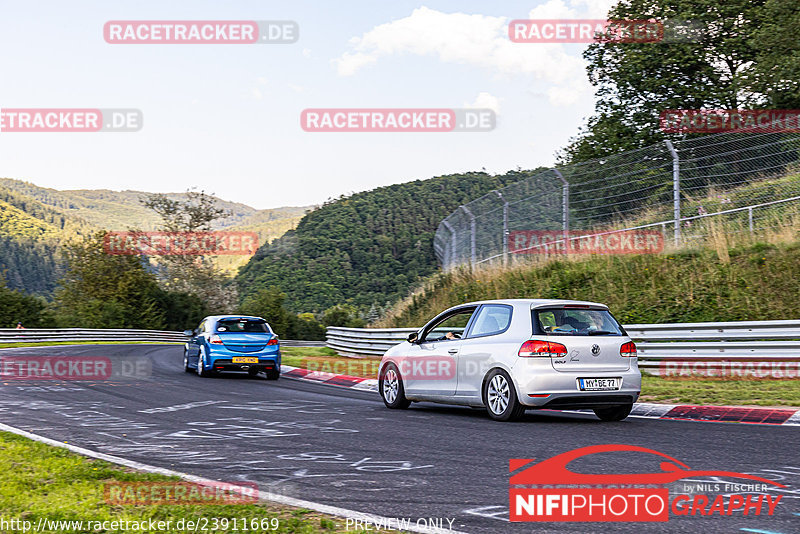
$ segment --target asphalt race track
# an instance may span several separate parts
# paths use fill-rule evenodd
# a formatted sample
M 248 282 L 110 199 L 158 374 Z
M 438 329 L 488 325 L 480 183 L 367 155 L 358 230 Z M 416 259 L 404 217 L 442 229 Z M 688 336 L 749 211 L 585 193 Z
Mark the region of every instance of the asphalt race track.
M 149 464 L 225 481 L 251 481 L 264 491 L 393 518 L 424 518 L 453 519 L 452 528 L 472 533 L 505 532 L 747 532 L 800 533 L 800 427 L 670 421 L 632 418 L 619 423 L 602 423 L 590 414 L 550 412 L 528 413 L 521 423 L 491 422 L 481 410 L 416 403 L 407 411 L 387 411 L 376 394 L 284 379 L 276 382 L 230 374 L 207 379 L 182 372 L 182 346 L 136 345 L 38 347 L 0 350 L 0 358 L 56 356 L 108 357 L 113 361 L 139 363 L 133 376 L 94 381 L 5 380 L 0 387 L 0 422 L 59 441 Z M 760 475 L 789 486 L 768 490 L 772 496 L 783 495 L 774 516 L 671 516 L 668 523 L 508 523 L 508 459 L 523 458 L 542 460 L 578 447 L 612 443 L 636 445 L 662 451 L 695 469 L 736 471 Z M 659 471 L 658 462 L 645 455 L 640 464 L 620 452 L 575 461 L 570 468 L 585 473 L 623 473 Z

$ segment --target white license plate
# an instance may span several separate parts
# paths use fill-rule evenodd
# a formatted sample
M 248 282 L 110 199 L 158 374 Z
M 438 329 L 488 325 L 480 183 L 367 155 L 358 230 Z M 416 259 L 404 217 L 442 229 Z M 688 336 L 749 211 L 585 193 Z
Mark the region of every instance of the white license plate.
M 620 379 L 616 378 L 578 378 L 578 388 L 582 391 L 597 391 L 620 390 Z

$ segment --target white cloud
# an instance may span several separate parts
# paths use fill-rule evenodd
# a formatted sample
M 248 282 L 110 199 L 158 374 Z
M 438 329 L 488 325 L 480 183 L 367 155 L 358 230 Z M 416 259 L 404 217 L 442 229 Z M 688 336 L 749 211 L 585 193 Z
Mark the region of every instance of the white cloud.
M 499 99 L 487 92 L 480 92 L 472 104 L 465 104 L 465 107 L 470 108 L 485 109 L 489 109 L 493 110 L 497 114 L 499 114 Z
M 377 26 L 361 36 L 350 40 L 352 51 L 346 52 L 334 61 L 340 75 L 348 76 L 384 57 L 398 55 L 433 56 L 446 63 L 469 64 L 506 74 L 526 73 L 556 83 L 564 82 L 571 77 L 582 73 L 582 60 L 578 57 L 568 55 L 560 44 L 544 44 L 530 45 L 514 43 L 507 38 L 507 18 L 459 13 L 445 13 L 423 7 L 414 10 L 410 16 Z
M 589 88 L 588 84 L 579 84 L 579 87 L 552 87 L 546 91 L 549 100 L 554 106 L 565 107 L 571 106 L 575 104 L 580 100 L 581 96 L 587 92 Z
M 255 88 L 254 87 L 251 91 L 252 96 L 257 100 L 262 100 L 263 96 L 263 94 L 259 89 Z
M 575 102 L 585 88 L 585 61 L 576 53 L 569 54 L 561 44 L 545 43 L 514 43 L 507 37 L 509 19 L 478 14 L 446 13 L 423 6 L 414 10 L 409 16 L 376 26 L 359 37 L 350 38 L 349 49 L 333 61 L 340 76 L 350 76 L 386 57 L 409 55 L 434 57 L 445 63 L 467 64 L 505 75 L 530 75 L 549 84 L 552 88 L 547 92 L 553 105 L 568 105 Z M 603 18 L 615 0 L 550 0 L 530 11 L 529 18 Z

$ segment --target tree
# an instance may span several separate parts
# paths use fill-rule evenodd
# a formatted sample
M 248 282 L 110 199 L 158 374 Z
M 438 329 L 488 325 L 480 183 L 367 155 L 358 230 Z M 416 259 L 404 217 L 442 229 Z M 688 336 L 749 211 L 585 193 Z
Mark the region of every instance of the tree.
M 750 44 L 757 51 L 757 59 L 754 68 L 753 84 L 756 90 L 767 96 L 767 106 L 780 109 L 800 109 L 800 38 L 800 4 L 795 0 L 767 0 L 763 8 L 761 25 L 755 33 Z
M 358 311 L 354 306 L 345 304 L 338 304 L 326 310 L 323 315 L 322 321 L 325 326 L 335 326 L 355 328 L 360 328 L 365 326 L 365 321 L 358 316 Z
M 27 328 L 44 328 L 54 326 L 54 320 L 47 310 L 44 299 L 7 288 L 4 277 L 0 274 L 0 328 L 14 328 L 19 321 Z
M 302 313 L 297 316 L 294 332 L 291 336 L 295 339 L 302 340 L 324 340 L 326 339 L 325 335 L 326 331 L 324 326 L 320 324 L 312 313 Z
M 161 329 L 165 327 L 165 314 L 158 304 L 163 296 L 153 273 L 148 271 L 146 262 L 140 256 L 107 254 L 103 245 L 105 232 L 100 232 L 70 247 L 67 253 L 67 271 L 57 290 L 55 304 L 61 326 L 77 326 L 87 328 L 134 328 Z
M 161 287 L 168 291 L 186 293 L 201 298 L 214 313 L 224 313 L 232 311 L 238 300 L 236 287 L 212 262 L 210 258 L 204 256 L 184 255 L 165 255 L 158 258 L 158 276 Z M 142 199 L 143 204 L 157 213 L 162 219 L 161 229 L 168 232 L 204 232 L 211 231 L 213 222 L 230 215 L 229 211 L 216 207 L 217 199 L 203 191 L 198 192 L 190 190 L 186 192 L 185 200 L 172 199 L 163 194 L 149 194 Z
M 293 326 L 293 317 L 283 306 L 286 296 L 276 287 L 273 286 L 262 289 L 244 301 L 240 308 L 243 314 L 256 316 L 264 318 L 270 325 L 275 332 L 281 337 L 287 337 L 292 333 L 291 330 Z
M 727 109 L 750 108 L 764 103 L 767 99 L 754 83 L 755 64 L 764 54 L 754 45 L 754 38 L 764 27 L 764 0 L 622 0 L 609 11 L 608 19 L 656 19 L 665 22 L 667 29 L 677 27 L 684 21 L 699 22 L 701 29 L 690 32 L 687 42 L 639 43 L 617 43 L 600 40 L 590 45 L 584 53 L 590 83 L 595 87 L 597 99 L 595 113 L 582 130 L 559 155 L 559 164 L 571 164 L 653 144 L 666 138 L 659 128 L 659 112 L 669 109 Z M 770 0 L 775 3 L 795 0 Z

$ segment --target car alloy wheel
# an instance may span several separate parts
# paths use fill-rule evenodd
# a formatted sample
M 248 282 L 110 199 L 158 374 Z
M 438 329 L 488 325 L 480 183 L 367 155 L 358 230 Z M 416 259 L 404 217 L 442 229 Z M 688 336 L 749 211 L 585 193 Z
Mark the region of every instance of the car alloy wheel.
M 484 386 L 484 397 L 488 413 L 491 418 L 500 421 L 509 421 L 517 419 L 523 415 L 526 407 L 518 401 L 515 390 L 508 375 L 502 370 L 496 369 L 489 376 Z
M 489 382 L 487 399 L 489 404 L 489 409 L 496 415 L 501 415 L 506 409 L 509 403 L 510 388 L 507 382 L 503 376 L 497 373 Z
M 205 368 L 206 364 L 206 358 L 207 358 L 205 349 L 201 348 L 200 353 L 198 359 L 197 368 L 197 372 L 198 376 L 203 377 L 208 377 L 213 374 L 212 370 Z
M 402 380 L 397 369 L 394 364 L 388 364 L 379 377 L 379 390 L 384 403 L 388 408 L 395 409 L 402 409 L 406 408 L 410 405 L 410 401 L 405 396 Z
M 188 352 L 185 348 L 184 352 L 183 361 L 184 367 L 184 371 L 188 373 L 194 371 L 189 367 Z

